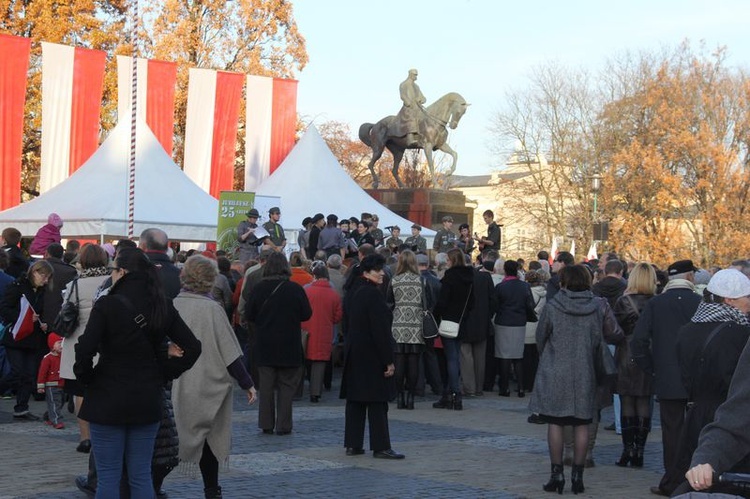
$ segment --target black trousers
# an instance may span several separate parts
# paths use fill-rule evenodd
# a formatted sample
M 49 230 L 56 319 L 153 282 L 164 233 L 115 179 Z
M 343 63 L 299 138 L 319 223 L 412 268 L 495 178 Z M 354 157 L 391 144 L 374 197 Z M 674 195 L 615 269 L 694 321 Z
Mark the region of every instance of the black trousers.
M 347 401 L 345 412 L 345 447 L 359 449 L 364 447 L 365 418 L 369 423 L 370 448 L 373 451 L 383 451 L 391 448 L 387 414 L 388 402 L 361 402 Z
M 673 400 L 659 399 L 660 413 L 660 418 L 662 431 L 663 461 L 665 471 L 659 484 L 660 489 L 670 495 L 685 479 L 681 471 L 678 462 L 680 443 L 685 415 L 687 400 L 681 399 L 671 399 Z

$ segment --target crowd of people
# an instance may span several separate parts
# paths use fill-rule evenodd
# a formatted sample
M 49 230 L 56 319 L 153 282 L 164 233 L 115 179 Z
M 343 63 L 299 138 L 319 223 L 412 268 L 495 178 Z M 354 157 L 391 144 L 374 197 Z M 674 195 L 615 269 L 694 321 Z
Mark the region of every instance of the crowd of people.
M 369 424 L 369 448 L 376 459 L 404 459 L 390 444 L 388 409 L 415 410 L 429 392 L 440 397 L 431 408 L 462 411 L 469 400 L 493 392 L 502 397 L 529 397 L 529 423 L 546 424 L 551 473 L 544 491 L 562 493 L 566 485 L 565 465 L 571 465 L 571 491 L 584 492 L 583 469 L 594 465 L 592 454 L 603 408 L 615 404 L 613 429 L 622 435 L 622 452 L 616 466 L 642 468 L 656 401 L 661 425 L 664 474 L 651 493 L 668 496 L 717 486 L 713 472 L 750 471 L 744 423 L 748 401 L 746 342 L 750 334 L 750 261 L 738 260 L 725 268 L 697 269 L 691 260 L 678 260 L 663 269 L 646 262 L 628 262 L 609 252 L 600 259 L 577 263 L 572 254 L 539 252 L 533 261 L 501 257 L 500 228 L 489 209 L 484 214 L 488 235 L 480 237 L 464 223 L 455 234 L 451 216 L 444 217 L 430 252 L 417 224 L 403 241 L 398 227 L 378 228 L 378 215 L 344 218 L 319 213 L 303 220 L 296 251 L 288 252 L 279 208 L 273 207 L 266 224 L 258 226 L 259 212 L 252 208 L 237 229 L 237 251 L 172 251 L 166 233 L 156 227 L 142 232 L 137 242 L 125 239 L 112 244 L 61 242 L 62 217 L 53 213 L 32 243 L 33 255 L 22 254 L 20 231 L 4 228 L 0 256 L 0 321 L 7 325 L 0 349 L 0 395 L 15 397 L 14 421 L 44 421 L 53 429 L 64 427 L 65 399 L 76 418 L 80 436 L 77 451 L 89 454 L 89 470 L 75 481 L 80 489 L 93 496 L 164 497 L 163 480 L 180 463 L 200 469 L 206 498 L 220 498 L 219 467 L 229 459 L 234 384 L 245 390 L 248 403 L 259 401 L 258 428 L 263 435 L 286 436 L 294 431 L 293 407 L 308 386 L 310 403 L 317 404 L 328 395 L 337 366 L 342 369 L 339 397 L 346 400 L 343 444 L 347 457 L 365 454 L 365 423 Z M 75 300 L 79 314 L 76 327 L 62 338 L 53 324 L 65 300 Z M 31 413 L 29 403 L 33 395 L 47 398 L 47 412 L 41 417 Z M 29 309 L 30 324 L 14 328 Z M 607 356 L 617 370 L 606 370 Z

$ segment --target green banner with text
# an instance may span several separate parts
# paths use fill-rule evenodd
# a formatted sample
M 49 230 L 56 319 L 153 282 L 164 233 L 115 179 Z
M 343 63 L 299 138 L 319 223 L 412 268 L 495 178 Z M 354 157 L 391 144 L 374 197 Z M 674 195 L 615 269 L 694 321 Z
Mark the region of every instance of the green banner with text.
M 217 248 L 226 251 L 230 260 L 234 258 L 238 249 L 237 230 L 238 224 L 247 219 L 246 214 L 254 205 L 255 197 L 255 193 L 251 192 L 237 191 L 221 191 L 219 201 L 219 209 L 217 229 Z

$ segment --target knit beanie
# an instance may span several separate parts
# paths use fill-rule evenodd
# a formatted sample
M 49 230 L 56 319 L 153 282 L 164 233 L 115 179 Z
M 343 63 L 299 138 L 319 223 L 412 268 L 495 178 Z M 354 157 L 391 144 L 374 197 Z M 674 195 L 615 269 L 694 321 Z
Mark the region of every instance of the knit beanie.
M 62 337 L 55 333 L 50 333 L 47 338 L 47 343 L 50 350 L 54 348 L 55 343 L 58 341 L 62 341 L 63 339 Z
M 53 225 L 59 228 L 63 226 L 63 221 L 61 217 L 57 214 L 55 213 L 51 213 L 48 217 L 48 223 Z

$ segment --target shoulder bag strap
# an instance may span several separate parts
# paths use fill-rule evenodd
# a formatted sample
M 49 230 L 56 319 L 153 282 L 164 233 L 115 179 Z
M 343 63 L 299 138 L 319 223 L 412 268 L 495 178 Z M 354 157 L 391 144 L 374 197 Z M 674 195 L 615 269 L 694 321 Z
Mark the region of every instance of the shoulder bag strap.
M 471 293 L 473 289 L 473 283 L 470 287 L 469 292 L 467 296 L 467 298 L 463 308 L 461 316 L 458 322 L 461 323 L 469 300 L 471 296 Z
M 264 302 L 259 311 L 259 314 L 264 311 L 265 308 L 268 301 L 275 293 L 281 286 L 285 281 L 281 280 L 277 286 L 276 286 L 272 292 Z

